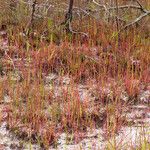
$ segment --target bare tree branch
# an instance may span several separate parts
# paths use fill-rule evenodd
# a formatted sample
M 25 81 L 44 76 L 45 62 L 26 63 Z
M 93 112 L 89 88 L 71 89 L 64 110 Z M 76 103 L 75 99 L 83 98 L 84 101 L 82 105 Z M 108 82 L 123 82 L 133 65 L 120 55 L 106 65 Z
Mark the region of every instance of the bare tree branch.
M 119 6 L 115 7 L 117 6 L 111 7 L 106 8 L 106 5 L 99 4 L 99 3 L 94 0 L 92 2 L 98 6 L 102 8 L 100 9 L 104 9 L 106 11 L 117 9 L 128 9 L 126 8 L 138 9 L 145 13 L 146 11 L 143 7 L 139 2 L 140 1 L 136 0 L 139 6 L 133 5 L 127 5 Z
M 123 27 L 120 31 L 121 31 L 128 28 L 129 27 L 135 24 L 141 20 L 145 17 L 149 15 L 150 15 L 150 11 L 147 11 L 147 12 L 141 15 L 137 18 L 128 24 Z
M 146 10 L 145 9 L 141 9 L 141 7 L 140 6 L 132 5 L 124 5 L 122 6 L 118 6 L 118 9 L 128 9 L 126 8 L 138 9 L 142 11 L 142 12 L 146 12 Z M 107 8 L 110 10 L 117 9 L 117 7 L 109 7 L 111 8 Z
M 83 32 L 77 31 L 75 31 L 72 29 L 71 22 L 69 22 L 69 31 L 74 34 L 81 34 L 87 37 L 88 37 L 88 34 Z
M 136 0 L 137 4 L 142 8 L 140 9 L 144 11 L 144 9 L 142 5 L 139 1 L 140 0 Z
M 139 1 L 140 0 L 136 0 L 136 1 L 139 6 L 133 5 L 129 5 L 117 6 L 105 8 L 107 7 L 105 6 L 101 4 L 100 4 L 94 0 L 92 2 L 106 11 L 111 10 L 118 9 L 116 10 L 129 8 L 138 9 L 140 10 L 144 13 L 142 14 L 134 20 L 123 27 L 119 32 L 123 31 L 122 30 L 126 29 L 131 26 L 137 23 L 145 17 L 150 15 L 150 11 L 146 10 Z M 115 17 L 118 19 L 118 16 Z M 119 19 L 120 21 L 120 18 Z

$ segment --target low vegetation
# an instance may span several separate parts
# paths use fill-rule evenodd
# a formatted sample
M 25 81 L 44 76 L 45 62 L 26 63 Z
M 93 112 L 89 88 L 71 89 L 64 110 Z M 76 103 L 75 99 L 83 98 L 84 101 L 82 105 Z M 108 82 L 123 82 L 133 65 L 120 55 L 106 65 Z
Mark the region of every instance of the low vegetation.
M 144 0 L 142 4 L 138 2 L 126 2 L 119 0 L 115 5 L 117 12 L 110 12 L 113 6 L 110 7 L 109 13 L 107 17 L 103 8 L 98 17 L 96 12 L 101 5 L 95 1 L 79 2 L 75 2 L 73 12 L 73 19 L 70 21 L 71 25 L 68 32 L 64 24 L 66 3 L 65 2 L 58 6 L 58 2 L 49 2 L 37 1 L 34 9 L 34 3 L 31 5 L 29 1 L 20 1 L 18 5 L 12 2 L 12 5 L 8 0 L 5 2 L 0 1 L 0 10 L 3 6 L 3 11 L 0 15 L 1 26 L 0 51 L 0 100 L 2 107 L 0 118 L 1 122 L 7 122 L 7 128 L 14 134 L 25 141 L 38 144 L 48 150 L 50 146 L 56 148 L 59 146 L 58 140 L 63 132 L 68 135 L 67 141 L 76 144 L 87 137 L 87 133 L 89 129 L 97 129 L 101 128 L 104 132 L 103 136 L 107 142 L 105 149 L 123 149 L 123 144 L 117 145 L 114 138 L 124 126 L 131 127 L 136 123 L 127 119 L 127 113 L 133 105 L 143 104 L 149 107 L 149 96 L 143 100 L 140 96 L 144 92 L 150 90 L 150 60 L 149 15 L 149 1 Z M 145 140 L 141 140 L 137 146 L 126 144 L 126 148 L 148 150 L 150 147 L 150 140 L 145 138 Z M 123 9 L 118 8 L 122 5 L 138 6 L 138 9 L 128 7 Z M 145 17 L 140 20 L 137 15 L 144 11 Z M 138 18 L 137 23 L 129 20 L 134 18 Z M 48 4 L 53 9 L 46 9 Z M 105 4 L 100 7 L 107 8 Z M 87 10 L 82 10 L 86 5 Z M 49 13 L 44 12 L 44 7 Z M 60 7 L 60 12 L 55 10 Z M 78 16 L 77 10 L 81 10 Z M 113 138 L 113 142 L 108 142 Z M 122 21 L 124 18 L 126 22 Z

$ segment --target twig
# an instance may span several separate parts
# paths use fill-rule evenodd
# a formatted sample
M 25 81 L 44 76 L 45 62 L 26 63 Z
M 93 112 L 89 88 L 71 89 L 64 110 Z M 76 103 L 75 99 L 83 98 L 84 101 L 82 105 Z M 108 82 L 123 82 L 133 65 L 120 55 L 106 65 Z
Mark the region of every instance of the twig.
M 92 2 L 100 7 L 102 7 L 108 14 L 109 11 L 107 7 L 106 6 L 106 5 L 99 4 L 99 3 L 94 0 Z
M 144 9 L 142 5 L 139 1 L 140 0 L 136 0 L 137 3 L 140 7 L 143 12 L 144 10 Z
M 72 33 L 77 34 L 81 34 L 87 37 L 88 37 L 88 34 L 83 32 L 75 31 L 72 29 L 71 22 L 69 22 L 69 31 Z
M 123 27 L 118 33 L 119 33 L 123 30 L 126 29 L 131 26 L 138 22 L 145 17 L 149 15 L 150 15 L 150 11 L 148 11 L 145 9 L 144 8 L 140 2 L 138 1 L 140 0 L 136 0 L 136 1 L 139 6 L 133 5 L 126 5 L 120 6 L 110 7 L 106 9 L 106 7 L 105 6 L 100 4 L 94 0 L 92 2 L 100 7 L 101 7 L 105 10 L 108 11 L 106 10 L 111 10 L 115 9 L 119 10 L 120 9 L 132 8 L 141 10 L 144 14 L 141 15 L 137 18 L 128 24 Z
M 126 29 L 131 26 L 143 19 L 145 17 L 149 15 L 150 15 L 150 11 L 147 11 L 147 12 L 141 15 L 137 18 L 128 24 L 123 27 L 120 31 L 120 32 L 125 29 Z
M 119 9 L 124 9 L 129 8 L 142 10 L 140 11 L 145 12 L 147 11 L 145 9 L 141 9 L 141 7 L 140 6 L 132 5 L 125 5 L 121 6 L 118 6 L 118 10 Z M 117 9 L 117 7 L 112 7 L 108 8 L 109 10 L 116 9 Z
M 92 2 L 98 6 L 104 8 L 105 8 L 104 5 L 100 4 L 94 0 Z
M 115 9 L 124 9 L 129 8 L 138 9 L 145 13 L 146 11 L 143 7 L 138 0 L 136 0 L 139 6 L 133 5 L 127 5 L 119 6 L 115 7 L 117 6 L 111 7 L 106 8 L 106 6 L 101 4 L 100 4 L 94 0 L 92 2 L 106 11 L 112 10 Z

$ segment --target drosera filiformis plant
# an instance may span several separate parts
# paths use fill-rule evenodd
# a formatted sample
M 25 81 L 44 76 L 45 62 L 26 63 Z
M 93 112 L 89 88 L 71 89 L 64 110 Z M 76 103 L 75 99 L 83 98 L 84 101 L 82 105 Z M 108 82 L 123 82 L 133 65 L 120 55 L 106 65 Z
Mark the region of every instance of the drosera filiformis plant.
M 63 19 L 58 12 L 53 16 L 40 17 L 46 9 L 43 10 L 39 8 L 47 5 L 42 5 L 33 12 L 29 5 L 23 2 L 18 11 L 13 12 L 15 18 L 19 17 L 14 24 L 13 19 L 9 17 L 11 10 L 10 8 L 6 18 L 0 17 L 8 27 L 0 30 L 0 105 L 1 110 L 0 119 L 1 122 L 5 121 L 9 130 L 13 134 L 20 139 L 30 142 L 31 144 L 36 143 L 45 149 L 54 148 L 67 147 L 70 143 L 80 147 L 80 149 L 87 149 L 84 142 L 90 140 L 89 148 L 94 149 L 94 145 L 101 149 L 142 149 L 146 150 L 149 149 L 149 139 L 142 129 L 140 132 L 138 126 L 142 127 L 146 130 L 149 125 L 149 121 L 150 77 L 149 78 L 150 68 L 149 41 L 146 24 L 147 18 L 140 23 L 130 28 L 120 32 L 119 27 L 123 27 L 124 23 L 129 20 L 135 18 L 129 14 L 131 13 L 135 14 L 141 10 L 145 13 L 142 5 L 148 5 L 148 1 L 145 0 L 142 4 L 135 7 L 129 11 L 125 7 L 123 13 L 120 8 L 110 13 L 112 7 L 104 16 L 103 12 L 106 8 L 100 13 L 106 19 L 100 20 L 96 13 L 96 18 L 92 17 L 95 13 L 96 4 L 88 3 L 89 10 L 84 11 L 85 15 L 81 14 L 83 3 L 79 4 L 75 1 L 75 7 L 73 11 L 75 15 L 71 24 L 72 32 L 67 33 L 63 26 L 59 25 Z M 116 12 L 121 15 L 119 17 L 111 20 L 111 16 Z M 129 137 L 123 132 L 126 132 L 134 137 L 138 144 L 132 142 L 133 138 Z M 118 0 L 118 5 L 124 5 L 125 1 Z M 135 136 L 135 127 L 137 127 L 137 134 L 142 133 L 138 136 Z M 79 14 L 76 14 L 76 10 L 80 4 Z M 32 14 L 32 19 L 30 23 L 30 21 L 28 14 Z M 121 133 L 125 135 L 125 138 L 120 137 Z M 138 7 L 140 7 L 137 11 L 131 12 Z M 39 15 L 35 15 L 38 11 L 42 13 Z M 49 8 L 54 9 L 52 3 Z M 131 143 L 126 142 L 131 138 Z M 2 32 L 7 34 L 2 36 Z M 89 130 L 93 133 L 89 135 Z M 77 19 L 80 15 L 81 19 Z M 119 18 L 123 15 L 123 19 Z M 92 16 L 87 14 L 92 13 Z M 109 16 L 107 19 L 108 12 Z M 82 33 L 87 33 L 88 35 Z

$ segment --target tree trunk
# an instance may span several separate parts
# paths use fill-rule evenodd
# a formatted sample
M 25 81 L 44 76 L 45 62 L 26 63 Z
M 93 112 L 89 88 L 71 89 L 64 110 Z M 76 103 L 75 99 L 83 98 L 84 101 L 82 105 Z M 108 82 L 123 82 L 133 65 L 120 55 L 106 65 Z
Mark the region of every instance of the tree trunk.
M 74 0 L 69 0 L 69 6 L 68 11 L 65 16 L 65 24 L 66 32 L 70 32 L 70 27 L 69 27 L 72 20 L 72 13 L 74 2 Z

